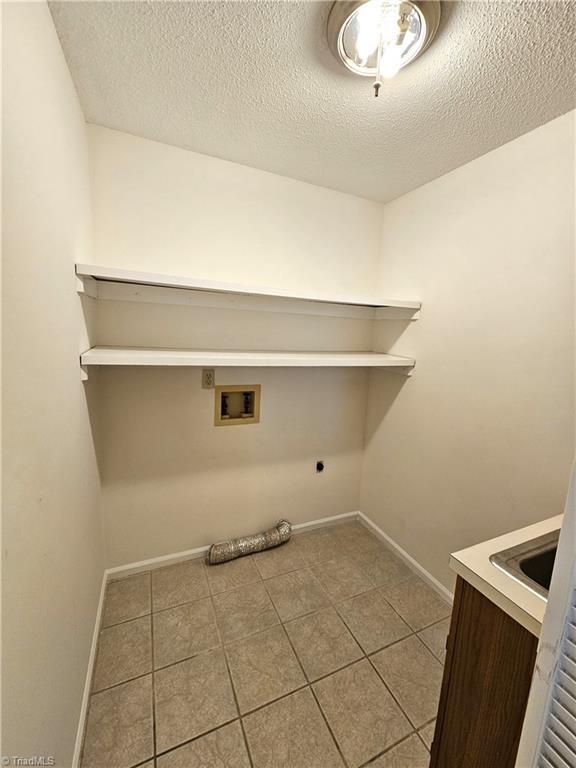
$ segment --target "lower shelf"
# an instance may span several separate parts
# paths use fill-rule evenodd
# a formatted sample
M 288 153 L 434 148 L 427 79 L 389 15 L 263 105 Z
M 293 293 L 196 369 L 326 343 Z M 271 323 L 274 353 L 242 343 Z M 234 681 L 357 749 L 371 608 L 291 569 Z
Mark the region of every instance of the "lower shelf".
M 164 366 L 203 367 L 361 367 L 411 369 L 416 363 L 413 359 L 394 355 L 370 352 L 241 351 L 194 350 L 117 347 L 94 347 L 81 354 L 81 366 L 101 365 L 108 366 Z

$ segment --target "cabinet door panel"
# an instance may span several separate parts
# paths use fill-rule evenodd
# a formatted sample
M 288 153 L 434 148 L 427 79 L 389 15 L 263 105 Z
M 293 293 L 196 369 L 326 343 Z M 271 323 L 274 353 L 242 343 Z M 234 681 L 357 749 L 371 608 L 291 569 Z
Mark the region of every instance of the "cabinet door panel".
M 431 768 L 514 768 L 525 710 L 535 661 L 537 638 L 530 633 L 466 582 L 458 577 L 436 729 L 432 751 Z

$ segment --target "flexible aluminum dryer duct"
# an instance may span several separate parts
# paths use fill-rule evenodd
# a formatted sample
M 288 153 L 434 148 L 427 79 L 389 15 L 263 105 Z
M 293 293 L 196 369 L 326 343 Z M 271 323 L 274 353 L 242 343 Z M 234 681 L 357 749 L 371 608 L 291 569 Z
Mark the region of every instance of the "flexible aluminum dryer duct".
M 208 564 L 213 565 L 229 561 L 242 556 L 258 552 L 275 547 L 290 540 L 292 528 L 290 521 L 282 520 L 273 527 L 261 533 L 246 536 L 214 544 L 210 548 L 208 555 Z

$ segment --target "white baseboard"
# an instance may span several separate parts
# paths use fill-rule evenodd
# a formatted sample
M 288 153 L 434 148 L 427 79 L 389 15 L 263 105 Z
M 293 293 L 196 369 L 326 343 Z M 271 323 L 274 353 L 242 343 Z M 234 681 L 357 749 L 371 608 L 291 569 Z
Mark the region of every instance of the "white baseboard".
M 207 553 L 210 547 L 205 546 L 148 559 L 110 568 L 105 571 L 109 579 L 110 578 L 121 576 L 126 576 L 140 572 L 157 568 L 167 565 L 175 564 L 182 561 L 201 557 Z
M 123 576 L 128 576 L 142 571 L 149 570 L 180 562 L 186 560 L 204 556 L 209 550 L 210 546 L 205 546 L 148 559 L 110 568 L 106 570 L 107 578 L 115 578 Z M 355 511 L 333 516 L 322 518 L 307 522 L 292 525 L 293 531 L 298 533 L 306 530 L 323 527 L 358 518 L 359 513 Z
M 400 557 L 413 571 L 430 585 L 440 596 L 451 604 L 453 601 L 453 593 L 434 577 L 424 568 L 390 537 L 362 512 L 358 512 L 358 517 L 362 523 L 374 533 L 377 537 Z
M 413 558 L 398 544 L 361 511 L 353 511 L 338 515 L 326 517 L 293 525 L 293 530 L 296 534 L 315 529 L 334 525 L 355 519 L 360 521 L 375 534 L 378 538 L 398 555 L 415 572 L 420 576 L 436 591 L 445 599 L 452 603 L 454 595 L 440 582 Z M 209 546 L 195 548 L 110 568 L 106 570 L 105 575 L 107 579 L 125 577 L 142 571 L 154 569 L 186 560 L 204 556 L 209 551 Z
M 107 581 L 108 581 L 107 572 L 104 570 L 95 620 L 92 640 L 88 662 L 84 689 L 82 699 L 72 762 L 72 768 L 78 768 L 80 760 L 82 746 L 91 688 L 93 673 L 96 657 L 97 646 Z
M 307 522 L 297 524 L 292 526 L 293 531 L 300 532 L 317 528 L 327 527 L 354 519 L 358 519 L 359 514 L 358 510 L 353 512 L 345 513 L 338 515 L 322 518 Z

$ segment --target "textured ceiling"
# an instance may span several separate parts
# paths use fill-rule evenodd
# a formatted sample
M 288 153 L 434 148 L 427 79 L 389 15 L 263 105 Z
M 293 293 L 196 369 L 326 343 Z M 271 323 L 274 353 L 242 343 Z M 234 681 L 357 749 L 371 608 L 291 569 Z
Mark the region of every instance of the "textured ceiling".
M 388 201 L 528 131 L 574 107 L 576 56 L 576 2 L 528 0 L 477 2 L 442 2 L 442 22 L 436 40 L 422 57 L 385 84 L 378 99 L 373 98 L 370 80 L 352 75 L 334 60 L 326 45 L 325 29 L 330 3 L 320 2 L 54 2 L 50 8 L 88 121 L 133 134 L 377 200 Z

